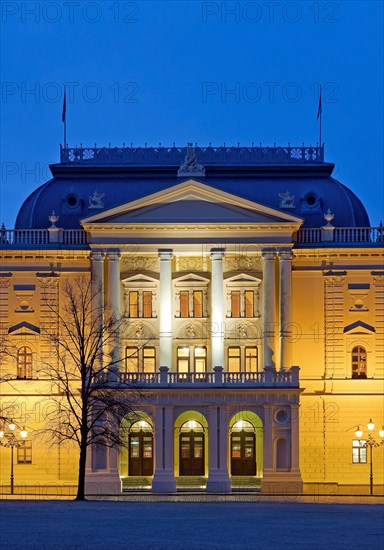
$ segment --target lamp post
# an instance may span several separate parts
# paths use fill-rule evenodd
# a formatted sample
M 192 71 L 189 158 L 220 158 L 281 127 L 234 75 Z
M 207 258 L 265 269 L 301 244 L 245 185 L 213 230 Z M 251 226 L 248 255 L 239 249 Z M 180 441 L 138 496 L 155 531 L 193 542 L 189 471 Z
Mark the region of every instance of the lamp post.
M 372 433 L 376 425 L 372 422 L 371 418 L 367 425 L 368 431 L 368 435 L 365 443 L 360 447 L 365 448 L 369 448 L 370 456 L 370 495 L 373 495 L 373 458 L 372 451 L 373 447 L 378 447 L 384 445 L 384 425 L 380 431 L 379 429 L 379 434 L 381 438 L 381 441 L 376 441 L 373 436 Z M 362 438 L 363 432 L 358 425 L 355 435 L 358 439 Z
M 21 439 L 20 440 L 16 434 L 15 435 L 16 425 L 12 420 L 8 425 L 8 433 L 0 429 L 0 445 L 6 447 L 11 448 L 11 460 L 10 483 L 10 489 L 12 496 L 14 493 L 14 448 L 20 447 L 28 435 L 27 431 L 24 426 L 19 434 Z

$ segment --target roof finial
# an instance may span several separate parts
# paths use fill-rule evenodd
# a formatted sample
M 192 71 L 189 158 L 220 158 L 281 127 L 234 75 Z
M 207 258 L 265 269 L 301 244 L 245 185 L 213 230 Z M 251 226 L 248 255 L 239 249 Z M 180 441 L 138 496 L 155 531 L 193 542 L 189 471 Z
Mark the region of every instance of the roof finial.
M 189 142 L 187 146 L 187 153 L 184 161 L 181 165 L 177 173 L 177 177 L 192 176 L 205 176 L 205 168 L 200 164 L 198 162 L 192 142 Z

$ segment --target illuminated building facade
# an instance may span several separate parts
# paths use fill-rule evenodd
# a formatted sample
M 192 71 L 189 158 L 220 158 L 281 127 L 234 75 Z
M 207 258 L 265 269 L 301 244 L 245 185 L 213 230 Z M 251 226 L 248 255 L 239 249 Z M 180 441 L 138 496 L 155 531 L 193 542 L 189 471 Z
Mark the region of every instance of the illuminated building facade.
M 123 360 L 118 374 L 122 380 L 139 380 L 148 393 L 135 418 L 125 417 L 120 424 L 126 429 L 126 445 L 121 449 L 94 449 L 88 454 L 87 491 L 105 493 L 144 488 L 157 492 L 173 492 L 184 486 L 218 493 L 241 487 L 259 487 L 265 492 L 338 491 L 365 491 L 369 478 L 366 452 L 354 434 L 357 425 L 372 419 L 383 423 L 384 343 L 383 227 L 371 227 L 365 208 L 353 192 L 332 177 L 334 165 L 324 161 L 324 148 L 300 147 L 193 147 L 181 148 L 62 148 L 60 163 L 51 166 L 53 178 L 34 191 L 21 206 L 14 230 L 1 230 L 2 257 L 0 279 L 1 331 L 18 349 L 16 357 L 2 359 L 2 374 L 13 379 L 2 383 L 2 405 L 12 405 L 31 433 L 40 427 L 53 385 L 38 376 L 38 362 L 50 353 L 38 338 L 45 314 L 42 290 L 58 303 L 65 280 L 87 274 L 102 287 L 105 302 L 126 317 L 126 329 L 122 332 L 117 352 Z M 50 447 L 31 438 L 17 455 L 16 474 L 19 484 L 75 484 L 78 457 L 73 446 Z M 383 449 L 375 449 L 375 484 L 383 486 Z M 7 484 L 9 458 L 1 448 L 2 486 Z

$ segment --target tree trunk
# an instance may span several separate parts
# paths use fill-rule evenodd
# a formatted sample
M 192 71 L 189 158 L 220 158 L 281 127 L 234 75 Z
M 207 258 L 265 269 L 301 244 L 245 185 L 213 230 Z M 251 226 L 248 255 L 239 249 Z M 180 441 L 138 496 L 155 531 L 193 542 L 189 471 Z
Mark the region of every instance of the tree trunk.
M 83 436 L 80 448 L 79 466 L 78 477 L 78 486 L 76 500 L 85 500 L 85 481 L 86 459 L 87 447 L 85 443 L 85 439 Z

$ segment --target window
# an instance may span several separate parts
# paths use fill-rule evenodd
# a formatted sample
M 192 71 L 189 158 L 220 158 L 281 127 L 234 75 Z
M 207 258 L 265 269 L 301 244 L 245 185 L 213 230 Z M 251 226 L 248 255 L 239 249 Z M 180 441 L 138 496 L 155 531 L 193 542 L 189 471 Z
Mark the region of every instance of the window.
M 241 352 L 240 347 L 229 347 L 228 350 L 228 371 L 231 372 L 240 372 L 241 368 Z
M 152 292 L 150 291 L 143 291 L 143 317 L 146 318 L 151 318 L 152 316 Z
M 138 291 L 130 291 L 129 294 L 129 317 L 139 317 L 138 297 L 139 295 Z
M 203 317 L 203 292 L 200 290 L 196 290 L 198 291 L 193 291 L 193 317 Z
M 258 372 L 258 352 L 257 347 L 246 347 L 245 350 L 245 372 Z
M 139 372 L 139 349 L 136 347 L 127 347 L 126 350 L 126 372 Z
M 206 372 L 206 368 L 207 352 L 206 347 L 195 347 L 194 350 L 194 362 L 195 372 Z
M 155 372 L 156 368 L 156 348 L 154 347 L 144 347 L 143 350 L 143 371 L 146 372 Z
M 365 348 L 361 346 L 355 346 L 352 351 L 352 378 L 367 378 L 366 368 L 367 358 L 367 354 Z
M 17 463 L 19 464 L 23 464 L 32 463 L 32 443 L 29 441 L 22 441 L 20 447 L 17 447 Z
M 254 294 L 253 290 L 246 290 L 244 294 L 245 302 L 245 317 L 254 317 Z
M 189 291 L 180 291 L 180 317 L 189 317 Z
M 352 443 L 352 463 L 354 464 L 363 463 L 367 463 L 367 449 L 363 446 L 367 443 L 366 442 L 365 440 L 353 440 Z
M 130 347 L 126 347 L 126 372 L 156 372 L 156 347 L 145 347 L 141 348 L 128 346 Z
M 231 317 L 240 317 L 240 291 L 232 291 L 231 294 Z
M 32 350 L 28 347 L 24 346 L 18 350 L 17 361 L 17 378 L 22 379 L 32 379 Z
M 189 372 L 189 363 L 190 351 L 189 347 L 178 347 L 177 352 L 177 369 L 179 373 L 185 373 Z

